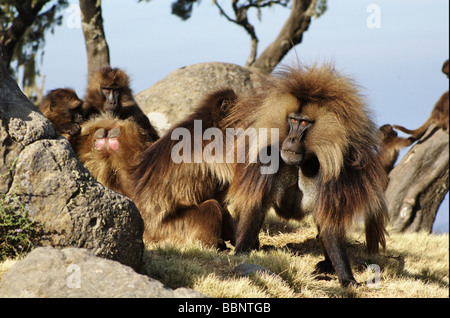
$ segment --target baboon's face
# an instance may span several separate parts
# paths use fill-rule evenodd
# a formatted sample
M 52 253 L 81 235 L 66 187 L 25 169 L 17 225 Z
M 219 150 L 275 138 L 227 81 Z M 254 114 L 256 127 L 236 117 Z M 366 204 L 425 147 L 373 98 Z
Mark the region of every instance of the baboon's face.
M 306 157 L 306 150 L 305 139 L 308 131 L 314 124 L 311 118 L 301 113 L 292 113 L 288 115 L 289 132 L 287 136 L 284 140 L 282 144 L 281 151 L 281 156 L 284 161 L 288 164 L 293 165 L 300 165 Z
M 104 107 L 104 111 L 109 111 L 114 113 L 120 110 L 121 106 L 120 101 L 120 97 L 122 88 L 109 86 L 107 87 L 102 87 L 101 90 L 105 98 Z

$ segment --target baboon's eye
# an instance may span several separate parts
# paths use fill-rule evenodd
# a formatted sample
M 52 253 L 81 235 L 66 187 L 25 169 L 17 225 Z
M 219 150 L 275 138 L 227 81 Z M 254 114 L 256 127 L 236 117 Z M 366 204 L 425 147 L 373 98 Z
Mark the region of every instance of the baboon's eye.
M 300 123 L 301 126 L 306 126 L 310 123 L 309 122 L 305 120 L 301 120 Z
M 311 122 L 309 120 L 303 119 L 299 119 L 291 117 L 289 119 L 292 124 L 298 124 L 304 127 L 310 124 Z

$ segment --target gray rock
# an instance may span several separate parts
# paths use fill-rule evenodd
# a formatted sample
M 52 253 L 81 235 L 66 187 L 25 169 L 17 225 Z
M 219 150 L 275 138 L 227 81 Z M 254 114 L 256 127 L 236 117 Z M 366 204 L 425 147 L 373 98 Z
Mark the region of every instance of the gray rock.
M 97 257 L 85 249 L 73 248 L 57 249 L 50 247 L 42 247 L 34 250 L 23 259 L 12 266 L 0 282 L 0 297 L 18 297 L 23 298 L 27 297 L 48 298 L 107 298 L 162 297 L 169 298 L 206 297 L 200 293 L 184 288 L 173 290 L 166 287 L 158 281 L 137 273 L 130 268 L 114 261 Z
M 159 81 L 149 88 L 139 93 L 135 96 L 135 100 L 142 109 L 149 117 L 151 122 L 158 129 L 160 134 L 167 130 L 169 127 L 182 119 L 191 112 L 191 110 L 197 106 L 206 95 L 218 89 L 232 87 L 238 94 L 252 89 L 258 86 L 262 75 L 259 71 L 227 63 L 211 62 L 213 63 L 202 63 L 188 66 L 177 70 L 171 73 L 165 78 Z
M 137 209 L 131 200 L 108 189 L 93 179 L 77 159 L 68 141 L 56 133 L 53 126 L 23 94 L 4 68 L 0 56 L 0 173 L 2 180 L 0 187 L 0 194 L 5 195 L 6 200 L 16 197 L 30 216 L 43 226 L 43 233 L 39 244 L 65 247 L 69 246 L 88 248 L 96 255 L 116 260 L 137 269 L 142 262 L 143 246 L 142 236 L 143 230 L 143 221 Z

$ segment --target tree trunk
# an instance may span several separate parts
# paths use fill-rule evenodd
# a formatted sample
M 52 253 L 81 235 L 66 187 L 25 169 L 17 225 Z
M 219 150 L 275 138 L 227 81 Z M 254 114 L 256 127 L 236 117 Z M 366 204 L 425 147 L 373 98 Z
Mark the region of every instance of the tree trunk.
M 17 44 L 26 32 L 27 28 L 32 25 L 36 17 L 40 11 L 43 7 L 50 0 L 44 0 L 34 1 L 32 4 L 30 1 L 20 0 L 15 3 L 18 13 L 11 26 L 6 30 L 0 31 L 0 51 L 3 51 L 3 62 L 9 70 L 10 63 L 13 57 L 14 50 Z
M 391 223 L 391 232 L 412 232 L 425 231 L 431 233 L 432 227 L 439 207 L 449 189 L 449 135 L 443 130 L 431 125 L 423 136 L 409 151 L 392 171 L 389 175 L 390 180 L 386 192 L 386 196 Z
M 86 45 L 88 65 L 88 74 L 89 74 L 101 67 L 109 65 L 110 61 L 108 44 L 107 44 L 103 27 L 103 21 L 101 7 L 101 0 L 80 0 L 80 5 L 82 25 Z
M 314 8 L 317 0 L 294 0 L 292 6 L 290 15 L 276 39 L 267 47 L 251 66 L 256 67 L 266 73 L 271 73 L 274 68 L 278 64 L 291 48 L 297 44 L 301 43 L 303 33 L 309 28 L 311 17 L 315 12 Z

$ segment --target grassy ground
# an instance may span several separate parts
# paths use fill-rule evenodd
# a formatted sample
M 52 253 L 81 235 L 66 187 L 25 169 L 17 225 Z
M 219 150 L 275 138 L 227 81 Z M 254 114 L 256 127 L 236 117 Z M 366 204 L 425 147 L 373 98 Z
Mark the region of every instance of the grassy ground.
M 342 297 L 376 298 L 380 297 L 423 298 L 449 298 L 449 234 L 431 235 L 423 233 L 399 234 L 391 234 L 387 241 L 387 250 L 376 256 L 369 256 L 365 253 L 364 236 L 361 230 L 348 234 L 348 251 L 355 279 L 363 285 L 358 287 L 341 288 L 335 275 L 317 275 L 313 274 L 316 263 L 322 260 L 321 250 L 316 238 L 316 231 L 310 219 L 301 223 L 289 222 L 280 222 L 272 216 L 266 223 L 260 237 L 262 249 L 247 255 L 235 256 L 232 249 L 220 252 L 194 244 L 181 247 L 166 245 L 147 245 L 144 257 L 144 262 L 141 272 L 161 281 L 170 288 L 187 287 L 213 297 L 265 298 L 270 297 L 276 298 L 313 297 L 329 298 Z M 253 263 L 264 267 L 278 275 L 256 274 L 249 277 L 243 277 L 236 274 L 233 268 L 242 263 Z M 0 278 L 14 263 L 13 259 L 0 263 Z M 380 269 L 380 282 L 375 285 L 374 273 L 367 268 Z M 373 284 L 367 285 L 367 280 Z
M 280 298 L 303 297 L 353 297 L 370 298 L 383 297 L 420 298 L 449 297 L 449 235 L 431 235 L 423 233 L 399 234 L 389 235 L 386 252 L 376 256 L 369 256 L 365 253 L 364 236 L 360 230 L 349 235 L 348 251 L 355 279 L 363 285 L 358 287 L 341 288 L 335 275 L 317 275 L 313 274 L 316 263 L 322 260 L 321 250 L 316 238 L 316 231 L 311 221 L 299 223 L 285 223 L 272 219 L 266 225 L 260 236 L 262 250 L 243 256 L 235 256 L 232 251 L 217 252 L 194 244 L 183 247 L 151 245 L 147 247 L 144 258 L 143 273 L 159 280 L 171 288 L 188 287 L 213 297 L 269 297 Z M 275 277 L 269 274 L 256 274 L 249 277 L 238 276 L 234 271 L 235 266 L 242 263 L 251 263 L 260 265 L 279 275 Z M 376 280 L 374 270 L 379 270 L 380 281 Z

